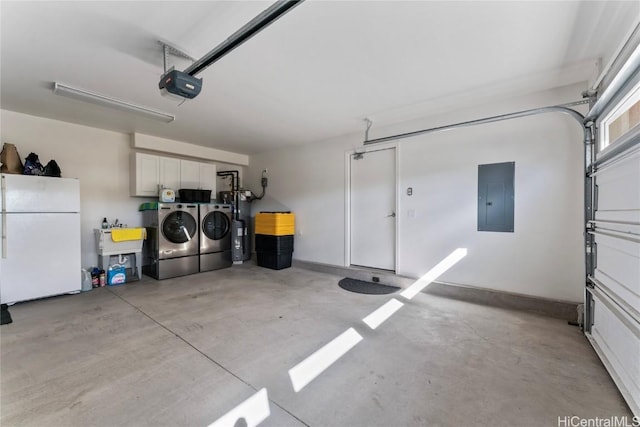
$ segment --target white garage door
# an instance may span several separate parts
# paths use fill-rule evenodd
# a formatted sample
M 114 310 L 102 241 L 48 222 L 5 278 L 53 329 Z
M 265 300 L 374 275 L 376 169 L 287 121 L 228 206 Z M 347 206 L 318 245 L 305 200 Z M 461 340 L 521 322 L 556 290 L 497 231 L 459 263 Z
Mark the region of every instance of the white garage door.
M 593 209 L 588 209 L 588 245 L 592 254 L 588 262 L 587 309 L 585 332 L 636 416 L 640 414 L 640 70 L 636 67 L 635 71 L 614 97 L 610 101 L 595 117 L 598 152 L 589 175 L 593 192 Z

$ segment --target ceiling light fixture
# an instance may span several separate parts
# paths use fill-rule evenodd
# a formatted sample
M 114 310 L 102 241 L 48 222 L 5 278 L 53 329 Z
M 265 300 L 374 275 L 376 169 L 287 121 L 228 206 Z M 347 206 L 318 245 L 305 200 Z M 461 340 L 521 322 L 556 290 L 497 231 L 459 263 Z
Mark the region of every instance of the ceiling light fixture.
M 147 107 L 134 104 L 104 95 L 71 86 L 54 81 L 53 91 L 55 94 L 91 103 L 96 105 L 113 108 L 123 111 L 137 114 L 149 118 L 161 121 L 167 123 L 171 122 L 175 120 L 175 116 L 170 114 L 155 110 Z

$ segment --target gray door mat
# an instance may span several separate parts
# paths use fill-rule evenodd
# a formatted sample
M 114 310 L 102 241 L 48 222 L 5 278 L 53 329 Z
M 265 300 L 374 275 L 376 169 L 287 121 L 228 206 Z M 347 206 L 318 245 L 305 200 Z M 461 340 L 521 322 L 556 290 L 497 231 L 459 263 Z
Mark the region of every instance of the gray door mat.
M 357 293 L 366 294 L 374 294 L 378 295 L 394 293 L 400 289 L 399 287 L 392 286 L 371 282 L 348 278 L 344 278 L 338 282 L 340 287 L 346 290 Z

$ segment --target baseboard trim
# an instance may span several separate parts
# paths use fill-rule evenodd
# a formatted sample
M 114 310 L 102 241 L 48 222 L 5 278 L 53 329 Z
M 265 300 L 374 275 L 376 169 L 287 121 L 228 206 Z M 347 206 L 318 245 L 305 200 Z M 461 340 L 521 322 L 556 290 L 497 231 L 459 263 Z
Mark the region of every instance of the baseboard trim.
M 578 314 L 578 306 L 582 303 L 556 300 L 465 285 L 438 281 L 428 286 L 423 292 L 438 296 L 490 306 L 525 311 L 573 322 L 581 321 Z M 356 267 L 347 267 L 297 260 L 293 260 L 293 266 L 309 270 L 367 281 L 372 281 L 373 277 L 378 277 L 380 283 L 405 288 L 414 283 L 416 279 L 397 275 L 393 272 Z

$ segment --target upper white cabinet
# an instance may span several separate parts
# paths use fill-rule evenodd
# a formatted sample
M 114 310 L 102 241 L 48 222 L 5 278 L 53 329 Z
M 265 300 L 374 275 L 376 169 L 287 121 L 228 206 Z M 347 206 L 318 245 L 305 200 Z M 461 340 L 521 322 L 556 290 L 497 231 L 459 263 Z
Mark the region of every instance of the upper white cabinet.
M 216 197 L 216 173 L 217 169 L 215 164 L 200 163 L 200 186 L 199 188 L 207 190 L 212 190 L 212 198 L 215 199 Z
M 181 160 L 181 188 L 195 189 L 212 190 L 212 198 L 215 199 L 216 187 L 216 164 L 204 163 L 186 160 Z
M 179 159 L 163 157 L 159 157 L 159 183 L 161 187 L 175 190 L 179 189 L 181 184 L 181 160 Z
M 143 153 L 135 152 L 132 154 L 131 187 L 131 196 L 150 197 L 158 197 L 158 187 L 169 188 L 174 190 L 185 189 L 203 189 L 212 191 L 212 198 L 216 198 L 216 165 L 212 164 L 166 157 Z
M 200 186 L 200 163 L 198 162 L 186 160 L 180 160 L 180 174 L 181 188 L 188 189 L 198 189 Z
M 131 196 L 157 197 L 158 193 L 159 173 L 159 158 L 158 156 L 141 153 L 133 153 L 131 163 L 133 171 L 130 171 L 132 179 L 131 186 Z

